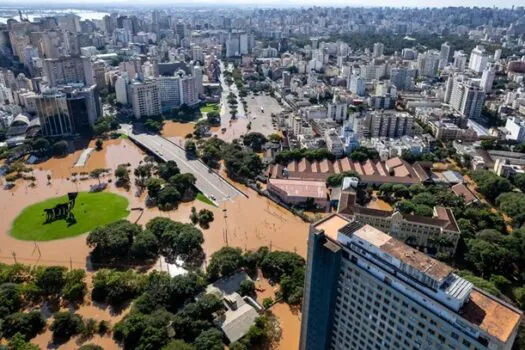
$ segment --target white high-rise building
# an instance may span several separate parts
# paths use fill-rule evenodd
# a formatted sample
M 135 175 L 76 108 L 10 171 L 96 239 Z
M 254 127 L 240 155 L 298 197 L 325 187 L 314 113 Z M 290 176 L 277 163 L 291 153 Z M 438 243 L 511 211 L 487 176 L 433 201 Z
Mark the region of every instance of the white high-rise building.
M 384 52 L 384 44 L 380 43 L 375 43 L 373 47 L 373 51 L 372 56 L 374 58 L 378 58 L 383 56 Z
M 194 78 L 195 88 L 195 89 L 197 96 L 204 93 L 203 82 L 203 70 L 201 66 L 195 66 L 194 65 L 192 74 Z
M 450 104 L 453 109 L 461 113 L 465 117 L 472 119 L 480 118 L 485 99 L 485 93 L 476 82 L 462 75 L 455 75 L 448 78 L 446 91 L 445 94 L 445 103 Z
M 194 62 L 200 62 L 202 65 L 204 62 L 204 56 L 203 52 L 202 47 L 196 45 L 192 47 L 192 58 Z
M 490 93 L 492 90 L 492 88 L 495 77 L 496 72 L 494 66 L 490 65 L 486 65 L 488 66 L 483 70 L 483 72 L 481 80 L 481 87 L 486 93 Z
M 448 42 L 446 42 L 441 45 L 440 55 L 439 68 L 442 69 L 448 65 L 448 62 L 450 57 L 451 47 Z
M 430 50 L 423 53 L 418 56 L 418 68 L 419 76 L 428 77 L 432 78 L 436 76 L 439 67 L 440 55 L 439 51 Z
M 486 67 L 488 63 L 489 58 L 488 54 L 485 49 L 483 45 L 477 45 L 472 51 L 470 56 L 469 65 L 469 69 L 479 74 L 483 72 L 483 71 Z
M 358 96 L 363 96 L 365 95 L 366 87 L 366 83 L 365 79 L 360 76 L 356 74 L 353 74 L 348 77 L 347 88 L 349 90 L 354 94 Z
M 157 80 L 148 80 L 143 82 L 133 82 L 130 86 L 131 103 L 133 108 L 133 112 L 136 119 L 151 116 L 157 116 L 161 114 L 161 104 L 159 84 Z
M 126 72 L 122 72 L 120 76 L 117 79 L 115 83 L 115 88 L 116 98 L 117 102 L 122 103 L 120 104 L 126 105 L 130 102 L 128 97 L 129 93 L 129 80 L 128 73 Z
M 239 37 L 239 53 L 242 55 L 248 54 L 249 52 L 248 40 L 248 36 L 246 33 L 242 33 Z
M 463 72 L 467 66 L 467 54 L 461 50 L 459 51 L 455 51 L 454 54 L 454 60 L 453 65 L 459 72 Z
M 494 60 L 497 61 L 501 59 L 502 51 L 502 49 L 496 49 L 494 55 Z
M 506 121 L 505 129 L 509 130 L 509 135 L 507 135 L 507 139 L 513 140 L 517 142 L 521 142 L 525 141 L 525 122 L 523 121 L 518 117 L 509 117 Z

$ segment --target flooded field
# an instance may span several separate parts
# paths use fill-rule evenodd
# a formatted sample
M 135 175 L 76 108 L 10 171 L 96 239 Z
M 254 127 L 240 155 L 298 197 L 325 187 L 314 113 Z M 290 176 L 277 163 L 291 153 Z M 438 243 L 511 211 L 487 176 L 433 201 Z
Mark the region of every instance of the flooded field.
M 36 186 L 31 188 L 28 181 L 18 180 L 16 186 L 10 190 L 0 189 L 0 199 L 2 215 L 0 222 L 0 261 L 7 263 L 19 262 L 32 265 L 61 265 L 76 268 L 85 268 L 91 272 L 93 267 L 88 260 L 90 248 L 85 245 L 86 234 L 71 238 L 46 242 L 32 242 L 16 240 L 9 235 L 11 224 L 17 215 L 28 205 L 72 191 L 88 191 L 90 186 L 97 183 L 97 180 L 71 181 L 71 172 L 88 172 L 96 168 L 109 168 L 114 169 L 120 164 L 129 162 L 133 169 L 144 159 L 145 154 L 127 139 L 117 139 L 104 142 L 103 150 L 93 152 L 84 167 L 78 168 L 73 167 L 82 151 L 81 149 L 63 158 L 53 159 L 33 166 Z M 215 218 L 208 229 L 203 230 L 205 241 L 203 247 L 207 257 L 225 245 L 239 247 L 245 250 L 255 250 L 262 246 L 267 246 L 274 250 L 283 250 L 294 251 L 305 257 L 308 225 L 299 218 L 252 190 L 238 186 L 247 196 L 238 196 L 235 200 L 222 203 L 220 207 L 213 207 L 198 200 L 188 203 L 183 203 L 175 210 L 163 212 L 155 208 L 146 208 L 141 216 L 138 211 L 131 211 L 128 220 L 144 225 L 155 216 L 169 217 L 173 220 L 188 223 L 192 205 L 198 209 L 207 208 L 214 212 Z M 283 336 L 281 349 L 297 349 L 299 334 L 299 317 L 291 312 L 287 305 L 279 304 L 274 307 L 276 315 L 282 319 Z M 122 315 L 113 315 L 106 310 L 90 305 L 81 306 L 78 311 L 82 316 L 109 320 L 116 324 Z M 136 198 L 134 184 L 128 192 L 109 183 L 108 190 L 124 196 L 130 201 L 130 208 L 144 207 L 144 195 Z M 88 342 L 99 344 L 108 350 L 116 347 L 111 338 L 97 336 Z M 36 337 L 33 341 L 43 348 L 47 348 L 51 335 L 49 331 Z M 79 347 L 74 339 L 59 348 L 62 349 L 75 349 Z M 105 181 L 114 177 L 112 173 L 100 181 Z M 135 182 L 131 172 L 131 184 Z M 47 175 L 52 175 L 48 184 Z M 274 289 L 268 289 L 272 294 Z
M 179 137 L 184 138 L 188 134 L 193 133 L 194 129 L 194 123 L 185 123 L 170 121 L 165 121 L 162 132 L 162 135 L 166 137 Z

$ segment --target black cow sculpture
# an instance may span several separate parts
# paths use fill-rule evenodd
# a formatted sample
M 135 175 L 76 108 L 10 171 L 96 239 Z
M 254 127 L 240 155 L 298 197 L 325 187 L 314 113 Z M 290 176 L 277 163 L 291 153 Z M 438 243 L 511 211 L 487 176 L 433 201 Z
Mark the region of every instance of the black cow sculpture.
M 68 193 L 68 199 L 69 199 L 67 203 L 62 203 L 58 204 L 53 208 L 44 209 L 46 216 L 46 222 L 44 223 L 49 223 L 53 222 L 57 220 L 64 219 L 68 221 L 71 219 L 73 214 L 71 212 L 75 205 L 75 201 L 78 194 L 77 192 L 72 192 Z

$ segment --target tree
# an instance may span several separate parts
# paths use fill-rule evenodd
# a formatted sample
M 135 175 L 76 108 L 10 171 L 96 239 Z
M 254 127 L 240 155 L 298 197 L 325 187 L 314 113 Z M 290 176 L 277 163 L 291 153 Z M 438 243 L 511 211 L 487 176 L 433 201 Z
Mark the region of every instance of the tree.
M 60 266 L 52 266 L 48 267 L 43 267 L 38 270 L 36 274 L 35 283 L 40 289 L 42 294 L 46 296 L 56 297 L 61 293 L 66 283 L 66 274 L 67 268 Z
M 93 248 L 91 255 L 95 260 L 100 259 L 106 260 L 127 258 L 135 236 L 137 236 L 142 231 L 140 227 L 125 220 L 122 220 L 103 226 L 98 227 L 89 233 L 86 241 L 89 247 Z
M 65 277 L 65 284 L 62 291 L 62 295 L 63 299 L 68 301 L 71 303 L 82 303 L 87 292 L 87 289 L 85 281 L 86 274 L 84 270 L 80 269 L 77 269 L 66 272 Z
M 5 283 L 0 286 L 0 317 L 6 316 L 19 310 L 22 304 L 22 299 L 20 291 L 17 285 L 13 283 Z
M 51 146 L 50 142 L 47 139 L 43 138 L 36 138 L 32 143 L 32 149 L 41 155 L 44 155 L 48 153 Z
M 197 148 L 195 143 L 193 140 L 189 139 L 185 142 L 185 150 L 187 157 L 192 157 L 196 156 L 197 152 Z
M 178 174 L 180 174 L 180 171 L 175 161 L 170 160 L 165 163 L 160 164 L 158 168 L 158 173 L 159 177 L 166 181 L 167 181 L 172 177 Z
M 205 228 L 209 227 L 209 223 L 213 221 L 214 220 L 214 216 L 213 212 L 207 209 L 201 209 L 198 214 L 198 219 L 200 226 Z
M 519 174 L 515 174 L 512 178 L 512 183 L 517 187 L 523 192 L 525 192 L 525 173 L 517 173 Z
M 381 184 L 379 188 L 380 193 L 384 196 L 388 196 L 393 193 L 393 185 L 390 183 L 383 183 L 385 184 Z
M 407 186 L 400 184 L 395 184 L 394 186 L 393 184 L 392 190 L 397 198 L 408 198 L 409 196 L 409 192 Z
M 212 126 L 220 126 L 221 122 L 221 120 L 220 113 L 217 111 L 209 111 L 206 116 L 208 123 Z
M 226 276 L 231 274 L 243 266 L 244 260 L 242 254 L 242 250 L 238 248 L 228 247 L 224 247 L 212 254 L 207 270 L 208 278 L 212 280 L 218 278 L 222 276 Z
M 243 141 L 244 145 L 250 147 L 253 151 L 257 152 L 261 152 L 262 151 L 262 147 L 267 141 L 266 137 L 262 134 L 257 132 L 250 132 L 244 136 Z
M 433 209 L 430 207 L 426 205 L 421 204 L 419 205 L 415 205 L 414 212 L 415 215 L 431 217 L 433 216 Z
M 254 296 L 255 294 L 255 285 L 253 281 L 247 279 L 243 281 L 242 281 L 240 285 L 239 292 L 240 295 L 243 296 Z
M 160 209 L 165 210 L 169 210 L 176 206 L 181 199 L 182 196 L 175 186 L 169 184 L 162 188 L 157 197 L 157 203 Z
M 157 134 L 159 134 L 163 127 L 163 124 L 161 120 L 147 119 L 144 123 L 144 127 L 145 127 L 147 131 Z
M 29 340 L 33 338 L 40 332 L 44 329 L 46 323 L 44 318 L 39 310 L 35 310 L 27 313 L 19 312 L 10 315 L 5 318 L 2 325 L 2 330 L 4 337 L 9 338 L 13 337 L 17 333 L 22 335 L 25 340 Z
M 268 297 L 263 299 L 263 306 L 266 310 L 267 309 L 272 306 L 274 301 L 273 300 L 271 297 Z
M 102 176 L 105 172 L 106 174 L 106 169 L 101 168 L 97 168 L 90 172 L 90 177 L 97 180 L 99 183 L 100 185 L 100 176 Z
M 425 205 L 430 207 L 434 207 L 436 204 L 436 197 L 432 194 L 428 192 L 423 192 L 417 194 L 412 197 L 411 202 L 417 205 Z
M 60 343 L 69 340 L 72 336 L 77 335 L 81 333 L 84 325 L 81 316 L 71 312 L 67 311 L 63 312 L 58 312 L 54 314 L 54 319 L 49 329 L 53 332 L 53 337 L 54 341 Z
M 191 173 L 186 173 L 184 174 L 178 174 L 169 178 L 170 185 L 174 186 L 181 195 L 181 199 L 187 194 L 193 192 L 195 186 L 196 180 L 195 176 Z
M 326 181 L 327 186 L 332 187 L 336 187 L 341 186 L 345 177 L 355 177 L 359 179 L 360 178 L 358 174 L 356 172 L 352 171 L 348 171 L 337 174 L 333 174 L 329 176 L 328 177 Z
M 222 332 L 217 329 L 213 328 L 202 332 L 195 340 L 195 350 L 222 350 L 224 349 Z
M 156 258 L 158 256 L 159 244 L 156 236 L 150 231 L 146 230 L 137 234 L 134 239 L 133 243 L 131 246 L 130 251 L 131 255 L 135 258 L 144 260 Z
M 146 181 L 146 186 L 148 190 L 148 196 L 154 199 L 157 199 L 160 192 L 164 183 L 164 181 L 160 179 L 156 178 L 151 178 Z
M 101 346 L 93 344 L 84 344 L 86 345 L 82 345 L 78 350 L 105 350 Z
M 96 272 L 93 277 L 93 284 L 92 297 L 94 301 L 103 302 L 116 306 L 121 305 L 143 293 L 147 280 L 147 275 L 135 272 L 132 270 L 120 271 L 105 269 L 101 269 Z
M 512 185 L 508 180 L 490 172 L 486 170 L 477 170 L 470 173 L 471 177 L 473 178 L 477 185 L 478 189 L 489 201 L 494 202 L 499 195 L 506 192 L 510 192 L 512 189 Z
M 95 143 L 96 147 L 96 150 L 99 151 L 103 149 L 103 143 L 102 139 L 98 138 L 100 139 L 97 139 Z
M 162 350 L 195 350 L 195 347 L 192 345 L 187 343 L 182 340 L 176 339 L 178 340 L 173 340 L 168 343 L 167 345 L 162 348 Z
M 22 334 L 15 334 L 12 339 L 10 339 L 5 349 L 11 350 L 40 350 L 40 347 L 36 345 L 32 344 L 28 342 L 27 343 Z M 5 348 L 3 348 L 0 346 L 1 350 Z
M 406 214 L 410 214 L 414 212 L 415 208 L 415 206 L 411 201 L 407 200 L 403 200 L 397 203 L 397 208 L 401 213 Z
M 59 141 L 53 144 L 52 149 L 54 155 L 57 156 L 63 156 L 68 152 L 69 146 L 67 142 L 68 141 L 61 140 L 63 141 Z
M 124 165 L 119 165 L 115 171 L 114 175 L 117 179 L 116 184 L 118 186 L 129 186 L 130 180 L 128 168 Z

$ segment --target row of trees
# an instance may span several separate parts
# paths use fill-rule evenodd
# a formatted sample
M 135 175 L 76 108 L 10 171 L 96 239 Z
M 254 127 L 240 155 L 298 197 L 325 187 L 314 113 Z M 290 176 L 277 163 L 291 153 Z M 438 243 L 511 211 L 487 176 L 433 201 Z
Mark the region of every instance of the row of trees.
M 157 217 L 149 222 L 144 229 L 139 225 L 123 220 L 99 227 L 90 232 L 87 238 L 87 245 L 92 248 L 91 256 L 94 261 L 105 263 L 116 261 L 149 261 L 157 258 L 161 253 L 167 261 L 173 262 L 179 259 L 189 263 L 198 263 L 202 261 L 203 253 L 201 246 L 204 240 L 202 232 L 193 225 L 175 222 L 167 218 Z

